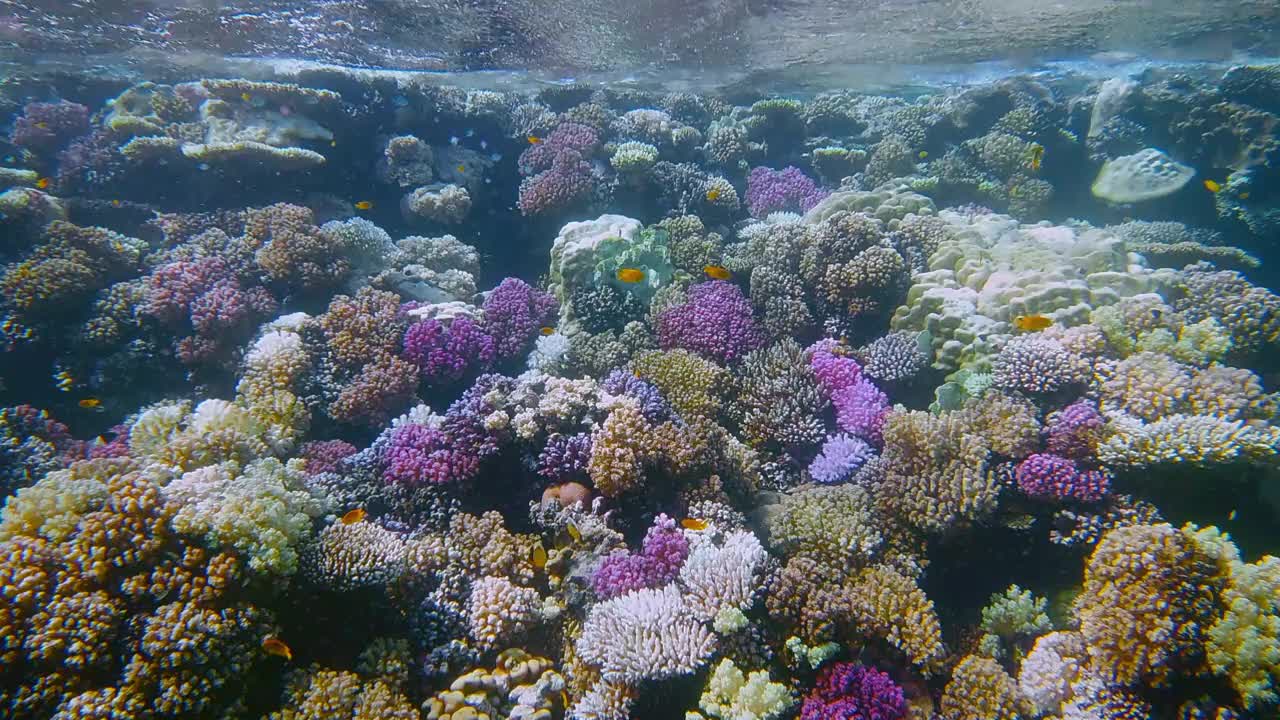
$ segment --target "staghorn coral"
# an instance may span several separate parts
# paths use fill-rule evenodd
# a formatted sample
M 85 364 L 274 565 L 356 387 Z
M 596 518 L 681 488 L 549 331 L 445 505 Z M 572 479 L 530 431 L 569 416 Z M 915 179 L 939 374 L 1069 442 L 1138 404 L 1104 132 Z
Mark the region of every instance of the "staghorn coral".
M 884 672 L 859 664 L 841 662 L 823 668 L 819 673 L 815 686 L 804 699 L 800 714 L 801 720 L 824 720 L 828 718 L 859 718 L 865 720 L 902 720 L 908 716 L 908 705 L 902 689 Z
M 916 665 L 927 666 L 939 659 L 944 651 L 941 639 L 941 625 L 932 602 L 911 578 L 887 566 L 879 565 L 863 570 L 844 591 L 849 611 L 859 634 L 880 638 L 904 654 Z
M 663 586 L 675 578 L 689 554 L 689 543 L 677 526 L 676 521 L 661 513 L 647 532 L 640 552 L 633 554 L 622 551 L 617 551 L 605 558 L 592 576 L 592 588 L 597 596 L 602 599 L 613 598 L 641 588 L 653 588 Z
M 362 587 L 386 587 L 398 581 L 407 568 L 406 544 L 403 537 L 372 522 L 351 523 L 339 522 L 326 527 L 314 540 L 300 549 L 300 567 L 302 575 L 318 585 L 339 590 L 349 590 Z
M 1032 335 L 1012 338 L 994 358 L 992 370 L 995 386 L 1008 390 L 1016 390 L 1031 394 L 1050 394 L 1065 388 L 1082 385 L 1086 378 L 1086 366 L 1057 341 L 1050 338 Z
M 725 281 L 714 280 L 696 285 L 689 289 L 687 302 L 665 309 L 658 318 L 657 330 L 659 343 L 664 350 L 679 348 L 693 351 L 722 363 L 731 363 L 740 359 L 763 343 L 763 338 L 754 321 L 750 304 L 737 286 Z

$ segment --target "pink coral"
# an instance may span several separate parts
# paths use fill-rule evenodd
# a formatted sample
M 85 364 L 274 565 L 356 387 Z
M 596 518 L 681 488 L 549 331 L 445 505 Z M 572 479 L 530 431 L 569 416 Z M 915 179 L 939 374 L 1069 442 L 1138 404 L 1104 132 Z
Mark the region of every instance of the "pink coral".
M 681 348 L 693 351 L 720 362 L 733 362 L 761 346 L 765 339 L 753 316 L 751 305 L 738 286 L 726 281 L 715 280 L 697 285 L 689 289 L 687 302 L 667 309 L 658 318 L 658 340 L 663 349 Z
M 689 543 L 673 519 L 661 513 L 647 533 L 640 553 L 631 554 L 624 551 L 617 551 L 606 558 L 592 577 L 592 588 L 601 599 L 612 598 L 638 589 L 659 587 L 673 580 L 678 574 L 689 553 Z
M 1096 470 L 1080 471 L 1074 462 L 1067 458 L 1047 453 L 1030 455 L 1016 467 L 1014 475 L 1019 488 L 1028 495 L 1042 499 L 1071 500 L 1094 502 L 1102 499 L 1109 490 L 1110 478 L 1105 472 Z

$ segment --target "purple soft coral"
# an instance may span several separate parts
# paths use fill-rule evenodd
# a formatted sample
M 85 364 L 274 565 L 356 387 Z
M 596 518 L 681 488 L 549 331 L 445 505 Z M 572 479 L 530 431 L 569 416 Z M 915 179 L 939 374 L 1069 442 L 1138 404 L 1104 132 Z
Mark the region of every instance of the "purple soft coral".
M 693 351 L 720 362 L 732 362 L 763 345 L 764 336 L 754 320 L 751 305 L 737 286 L 729 282 L 716 280 L 699 284 L 689 289 L 687 302 L 667 309 L 658 317 L 658 341 L 664 349 L 681 348 Z
M 828 666 L 820 672 L 815 687 L 805 699 L 801 709 L 800 720 L 901 720 L 906 717 L 908 708 L 903 691 L 888 674 L 866 666 L 845 662 Z
M 657 517 L 645 537 L 641 552 L 633 554 L 623 551 L 616 551 L 605 559 L 592 577 L 592 589 L 602 599 L 612 598 L 635 590 L 662 586 L 676 578 L 689 552 L 688 541 L 674 520 L 662 513 Z
M 749 175 L 746 197 L 750 212 L 753 217 L 761 218 L 772 212 L 781 211 L 796 211 L 805 212 L 811 209 L 830 193 L 818 188 L 814 182 L 796 167 L 790 166 L 778 172 L 766 167 L 757 167 L 752 169 Z

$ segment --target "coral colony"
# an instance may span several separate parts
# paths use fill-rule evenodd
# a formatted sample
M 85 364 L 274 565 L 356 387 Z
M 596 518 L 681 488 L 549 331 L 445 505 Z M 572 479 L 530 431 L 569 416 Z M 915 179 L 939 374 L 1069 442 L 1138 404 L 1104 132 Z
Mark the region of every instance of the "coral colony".
M 1258 282 L 1280 225 L 1280 67 L 1258 65 L 1199 80 L 1177 76 L 1085 83 L 1023 78 L 907 99 L 842 92 L 737 105 L 717 96 L 559 85 L 528 94 L 418 84 L 380 93 L 377 76 L 335 73 L 293 83 L 210 78 L 14 100 L 0 155 L 0 487 L 0 714 L 7 718 L 478 720 L 1094 720 L 1275 718 L 1280 709 L 1280 561 L 1276 555 L 1280 297 Z

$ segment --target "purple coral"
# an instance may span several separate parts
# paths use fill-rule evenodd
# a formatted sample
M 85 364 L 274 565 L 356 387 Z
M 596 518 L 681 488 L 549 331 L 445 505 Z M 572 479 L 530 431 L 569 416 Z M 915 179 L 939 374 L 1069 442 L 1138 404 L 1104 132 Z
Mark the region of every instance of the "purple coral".
M 581 478 L 585 475 L 591 454 L 592 442 L 590 433 L 567 435 L 557 433 L 550 436 L 538 458 L 538 474 L 554 483 L 560 483 Z
M 11 142 L 16 146 L 36 152 L 48 152 L 56 149 L 72 138 L 85 134 L 89 131 L 89 111 L 86 106 L 72 102 L 61 100 L 53 103 L 37 102 L 28 103 L 24 108 L 23 114 L 15 120 L 10 137 Z
M 846 348 L 833 339 L 824 339 L 810 346 L 810 365 L 819 384 L 828 395 L 852 385 L 861 378 L 861 368 L 858 362 L 845 354 Z
M 578 123 L 564 122 L 540 143 L 532 145 L 521 154 L 518 163 L 519 170 L 525 177 L 519 188 L 518 205 L 524 215 L 532 215 L 566 207 L 590 193 L 594 187 L 590 156 L 599 143 L 598 136 L 593 128 Z
M 430 383 L 460 380 L 474 370 L 487 368 L 495 357 L 495 341 L 469 318 L 457 317 L 448 326 L 433 317 L 414 324 L 407 329 L 403 341 L 403 357 L 419 367 L 424 380 Z
M 277 308 L 276 300 L 263 288 L 242 289 L 235 280 L 228 279 L 219 282 L 193 300 L 190 305 L 191 323 L 197 334 L 205 337 L 214 338 L 231 331 L 244 328 L 254 320 L 274 313 Z
M 878 446 L 882 441 L 881 433 L 886 415 L 889 411 L 887 396 L 866 378 L 860 378 L 851 385 L 833 392 L 830 399 L 836 412 L 837 425 L 842 431 L 866 439 Z
M 671 408 L 656 386 L 622 369 L 614 369 L 601 383 L 601 387 L 605 392 L 615 395 L 626 395 L 635 399 L 639 402 L 641 413 L 649 422 L 657 424 L 672 418 Z
M 1096 407 L 1089 401 L 1081 399 L 1075 402 L 1050 416 L 1046 429 L 1046 445 L 1048 452 L 1078 461 L 1090 459 L 1094 456 L 1098 439 L 1105 420 Z
M 667 309 L 658 318 L 658 340 L 663 349 L 681 348 L 696 352 L 720 362 L 732 362 L 761 346 L 765 339 L 753 316 L 751 305 L 737 285 L 726 281 L 715 280 L 694 286 L 689 290 L 687 302 Z
M 483 330 L 493 337 L 495 353 L 498 358 L 508 358 L 522 354 L 536 337 L 540 327 L 550 323 L 558 311 L 558 303 L 552 295 L 533 287 L 519 279 L 508 277 L 489 294 L 483 305 L 485 315 Z
M 688 541 L 673 519 L 661 513 L 645 536 L 641 552 L 633 554 L 623 551 L 616 551 L 604 560 L 592 577 L 592 588 L 601 599 L 612 598 L 638 589 L 659 587 L 674 580 L 689 553 Z
M 1053 500 L 1075 500 L 1087 502 L 1096 502 L 1104 497 L 1109 489 L 1110 479 L 1106 472 L 1097 470 L 1080 471 L 1072 460 L 1054 454 L 1041 453 L 1029 456 L 1016 466 L 1014 477 L 1020 489 L 1031 497 Z
M 312 475 L 328 472 L 334 472 L 342 460 L 356 453 L 358 449 L 347 441 L 335 440 L 307 442 L 301 446 L 299 456 L 306 461 L 305 472 Z
M 874 450 L 869 443 L 861 438 L 843 434 L 828 437 L 819 454 L 809 465 L 809 474 L 818 483 L 835 483 L 846 479 L 875 455 Z
M 812 691 L 805 697 L 800 714 L 800 720 L 901 720 L 906 717 L 908 708 L 904 693 L 888 674 L 859 664 L 843 662 L 823 668 Z
M 830 193 L 818 188 L 814 182 L 799 169 L 793 166 L 789 166 L 779 172 L 766 167 L 760 166 L 752 169 L 748 177 L 746 198 L 752 217 L 762 218 L 772 212 L 783 211 L 793 211 L 805 212 L 811 209 Z
M 147 280 L 147 296 L 141 312 L 167 322 L 178 322 L 188 315 L 192 302 L 219 282 L 232 278 L 231 272 L 222 258 L 210 257 L 198 260 L 171 262 L 157 267 Z
M 385 467 L 384 478 L 389 482 L 410 485 L 433 484 L 448 484 L 470 479 L 479 471 L 479 456 L 453 445 L 444 430 L 421 425 L 407 424 L 394 431 L 384 454 Z

